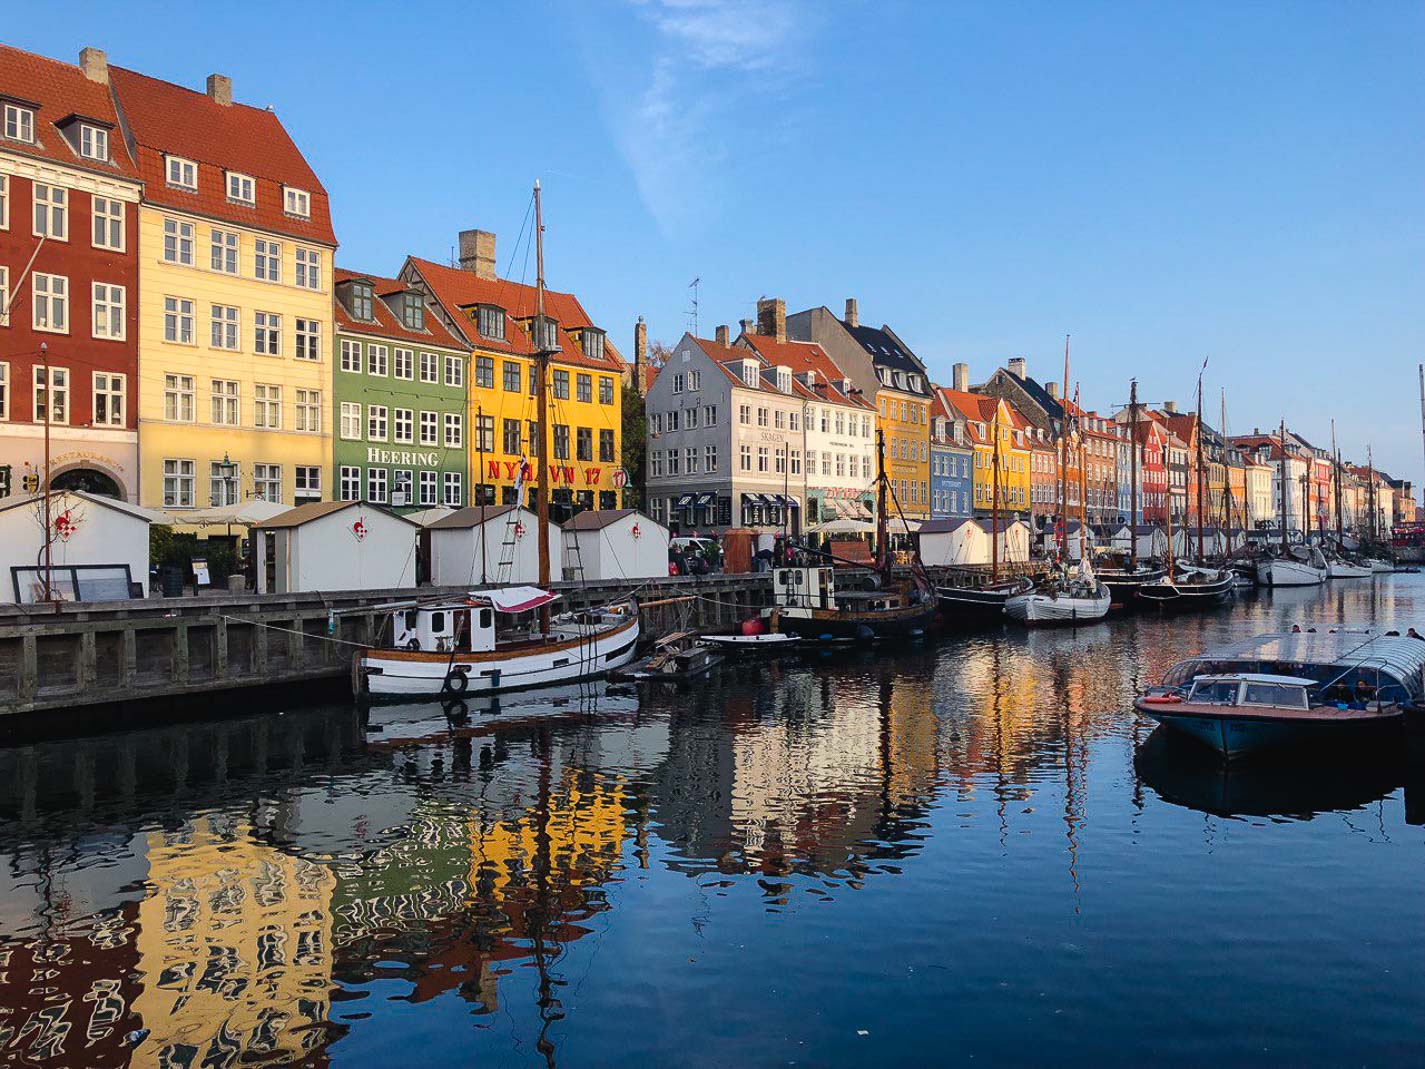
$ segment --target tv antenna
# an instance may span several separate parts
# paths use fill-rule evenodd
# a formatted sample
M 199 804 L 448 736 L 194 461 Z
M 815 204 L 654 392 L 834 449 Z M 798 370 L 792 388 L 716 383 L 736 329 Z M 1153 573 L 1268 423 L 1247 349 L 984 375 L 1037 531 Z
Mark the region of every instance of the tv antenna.
M 701 279 L 699 275 L 693 279 L 688 287 L 692 290 L 691 307 L 688 313 L 691 322 L 691 332 L 694 337 L 698 337 L 699 315 L 699 292 Z

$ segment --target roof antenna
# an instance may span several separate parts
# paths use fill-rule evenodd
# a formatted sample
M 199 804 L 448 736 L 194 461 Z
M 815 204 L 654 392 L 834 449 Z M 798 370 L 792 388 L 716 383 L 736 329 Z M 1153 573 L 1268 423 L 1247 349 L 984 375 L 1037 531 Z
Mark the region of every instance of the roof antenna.
M 699 275 L 693 279 L 689 286 L 692 291 L 691 308 L 687 314 L 691 322 L 691 332 L 694 337 L 698 337 L 699 307 L 699 294 L 701 279 Z

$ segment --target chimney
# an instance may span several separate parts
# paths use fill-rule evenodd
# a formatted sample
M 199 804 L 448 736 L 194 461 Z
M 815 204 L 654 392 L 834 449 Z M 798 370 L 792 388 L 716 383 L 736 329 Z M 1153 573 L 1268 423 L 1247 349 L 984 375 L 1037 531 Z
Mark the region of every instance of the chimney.
M 847 326 L 855 329 L 859 324 L 857 301 L 855 298 L 847 298 L 845 302 L 845 313 L 844 320 Z
M 1027 370 L 1026 359 L 1022 357 L 1012 358 L 1007 362 L 1007 370 L 1013 375 L 1022 380 L 1027 377 Z
M 644 393 L 648 354 L 647 331 L 646 323 L 643 317 L 639 316 L 635 327 L 634 348 L 634 387 L 640 394 Z
M 1057 400 L 1059 399 L 1059 386 L 1057 382 L 1049 382 L 1045 384 L 1046 391 L 1051 398 Z
M 785 301 L 779 298 L 761 298 L 757 305 L 757 332 L 762 335 L 774 337 L 778 343 L 786 341 L 786 324 Z
M 754 328 L 754 322 L 750 319 L 742 319 L 740 322 L 740 329 L 742 334 L 747 335 L 755 333 Z
M 232 102 L 232 82 L 229 76 L 214 73 L 208 76 L 206 84 L 207 95 L 216 103 L 223 106 L 230 106 Z
M 730 333 L 728 325 L 718 325 L 715 329 L 715 340 L 718 345 L 725 348 L 730 346 Z
M 1171 401 L 1165 401 L 1163 407 L 1165 412 L 1172 414 L 1176 414 L 1178 411 L 1177 402 L 1169 400 Z
M 952 368 L 952 381 L 953 389 L 960 392 L 968 392 L 968 363 L 955 363 Z
M 109 77 L 106 53 L 101 49 L 90 47 L 86 47 L 81 50 L 79 57 L 79 66 L 87 79 L 97 83 L 107 85 L 109 81 Z
M 496 238 L 495 233 L 474 229 L 460 231 L 459 236 L 459 263 L 462 268 L 475 274 L 481 279 L 496 279 Z

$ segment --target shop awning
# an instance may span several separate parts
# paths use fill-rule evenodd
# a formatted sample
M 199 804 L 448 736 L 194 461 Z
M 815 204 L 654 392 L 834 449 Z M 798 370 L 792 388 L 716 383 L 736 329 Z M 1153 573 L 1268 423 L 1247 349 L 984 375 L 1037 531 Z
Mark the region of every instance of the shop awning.
M 469 595 L 470 600 L 487 602 L 498 612 L 512 614 L 533 610 L 558 599 L 558 595 L 530 585 L 504 588 L 472 591 Z
M 762 494 L 750 492 L 743 492 L 742 497 L 743 505 L 764 506 L 769 503 Z
M 690 493 L 685 493 L 677 499 L 674 506 L 675 510 L 685 510 L 692 507 L 695 495 Z
M 716 503 L 716 496 L 715 492 L 702 492 L 696 495 L 696 506 L 703 508 L 712 508 Z

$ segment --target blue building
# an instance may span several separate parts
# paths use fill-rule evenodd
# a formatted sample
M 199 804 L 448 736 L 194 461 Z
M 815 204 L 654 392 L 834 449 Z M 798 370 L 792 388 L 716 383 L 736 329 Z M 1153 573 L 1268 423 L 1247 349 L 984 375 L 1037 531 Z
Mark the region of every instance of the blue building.
M 930 467 L 931 517 L 935 519 L 969 517 L 973 515 L 972 485 L 973 450 L 970 445 L 963 418 L 948 411 L 939 390 L 932 390 L 930 429 Z

